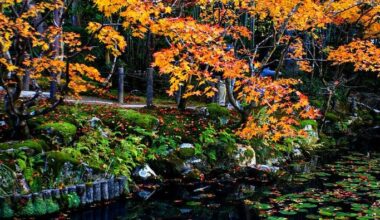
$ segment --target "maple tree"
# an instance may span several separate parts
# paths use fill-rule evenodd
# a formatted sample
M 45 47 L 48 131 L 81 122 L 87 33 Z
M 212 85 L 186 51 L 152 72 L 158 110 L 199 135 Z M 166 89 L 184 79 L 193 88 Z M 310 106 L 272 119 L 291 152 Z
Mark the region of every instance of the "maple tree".
M 297 63 L 300 71 L 313 73 L 317 67 L 322 77 L 326 61 L 333 61 L 333 65 L 348 63 L 354 63 L 354 71 L 367 71 L 378 72 L 379 63 L 378 48 L 374 41 L 370 41 L 378 36 L 379 1 L 358 1 L 354 0 L 328 1 L 272 0 L 274 1 L 226 0 L 215 1 L 199 0 L 194 3 L 201 9 L 197 18 L 181 16 L 174 18 L 163 18 L 151 27 L 154 33 L 164 37 L 170 41 L 169 48 L 156 52 L 154 66 L 159 68 L 161 73 L 171 75 L 169 94 L 173 94 L 183 85 L 186 91 L 183 97 L 206 95 L 208 98 L 215 94 L 216 75 L 220 74 L 227 84 L 228 100 L 242 116 L 242 126 L 238 133 L 245 138 L 261 137 L 277 141 L 284 137 L 297 135 L 292 125 L 297 125 L 300 118 L 315 118 L 320 114 L 309 105 L 306 97 L 294 89 L 298 81 L 280 78 L 279 73 L 285 62 L 293 61 Z M 348 37 L 352 42 L 344 45 L 340 41 L 335 51 L 327 43 L 326 30 L 335 27 L 339 30 L 348 24 L 361 27 L 352 31 L 353 35 Z M 263 69 L 276 64 L 274 80 L 259 76 Z M 263 122 L 259 122 L 255 114 L 265 108 L 268 118 Z M 292 94 L 298 95 L 298 101 L 291 98 Z
M 304 12 L 310 8 L 311 1 L 306 3 L 301 1 L 285 1 L 281 4 L 274 4 L 274 2 L 260 1 L 253 4 L 249 1 L 196 1 L 202 9 L 199 21 L 190 17 L 178 18 L 162 18 L 152 26 L 152 32 L 170 40 L 169 48 L 156 52 L 153 66 L 157 66 L 162 74 L 167 74 L 171 75 L 169 94 L 174 94 L 182 84 L 186 87 L 185 97 L 205 95 L 212 98 L 217 90 L 214 85 L 217 81 L 216 75 L 221 74 L 222 79 L 226 81 L 229 101 L 242 116 L 242 125 L 238 132 L 240 136 L 247 139 L 262 138 L 277 142 L 282 138 L 301 135 L 295 128 L 300 118 L 314 118 L 318 116 L 318 111 L 309 106 L 308 98 L 293 88 L 300 81 L 291 79 L 273 79 L 260 76 L 260 72 L 275 59 L 274 52 L 278 50 L 282 50 L 281 60 L 287 56 L 297 61 L 303 69 L 310 69 L 308 62 L 302 59 L 305 55 L 301 40 L 295 36 L 286 35 L 285 31 L 291 29 L 298 29 L 303 32 L 310 24 L 306 21 L 316 14 L 305 15 Z M 242 14 L 258 20 L 271 20 L 271 29 L 261 41 L 251 42 L 256 40 L 255 32 L 249 29 L 249 25 L 239 21 Z M 267 46 L 270 40 L 273 42 L 263 57 L 259 57 L 263 46 Z M 264 120 L 258 118 L 256 113 L 264 111 L 267 116 Z M 293 94 L 298 96 L 298 101 L 292 99 Z M 297 13 L 298 8 L 302 9 L 304 13 Z M 275 5 L 283 8 L 278 9 L 271 7 Z M 281 66 L 283 61 L 278 64 Z
M 0 85 L 6 92 L 4 99 L 5 111 L 9 117 L 14 132 L 14 136 L 18 138 L 27 138 L 29 134 L 27 121 L 32 118 L 50 112 L 63 102 L 65 96 L 69 93 L 75 96 L 90 89 L 97 89 L 95 82 L 105 82 L 99 71 L 88 64 L 94 59 L 91 53 L 91 43 L 95 38 L 112 50 L 113 54 L 117 57 L 123 51 L 126 45 L 124 38 L 110 27 L 89 22 L 88 30 L 91 35 L 86 44 L 82 43 L 81 36 L 77 33 L 63 30 L 62 24 L 69 9 L 63 1 L 56 1 L 44 1 L 34 4 L 29 4 L 24 1 L 8 1 L 0 3 L 2 10 L 0 14 Z M 57 87 L 59 94 L 54 93 L 50 102 L 41 101 L 42 92 L 38 82 L 43 79 L 50 81 L 51 89 Z M 21 99 L 21 92 L 29 82 L 36 89 L 33 97 Z M 87 54 L 84 62 L 77 62 L 76 57 L 80 54 Z M 38 28 L 43 22 L 47 28 Z
M 299 70 L 308 73 L 313 77 L 316 70 L 320 70 L 320 76 L 324 77 L 327 60 L 334 65 L 353 63 L 355 71 L 368 71 L 379 72 L 379 49 L 373 39 L 379 36 L 379 0 L 350 0 L 328 1 L 300 0 L 197 0 L 190 1 L 118 0 L 109 1 L 94 0 L 93 3 L 102 15 L 102 23 L 98 20 L 89 20 L 86 29 L 89 35 L 88 43 L 83 43 L 78 33 L 66 31 L 61 27 L 70 5 L 59 1 L 43 1 L 30 7 L 20 8 L 22 1 L 6 1 L 2 3 L 3 11 L 0 15 L 0 38 L 2 54 L 0 61 L 2 69 L 2 83 L 8 92 L 8 109 L 16 104 L 9 104 L 19 97 L 23 77 L 27 74 L 34 79 L 45 77 L 58 84 L 61 94 L 47 109 L 52 109 L 61 102 L 68 88 L 75 96 L 89 89 L 93 90 L 98 88 L 89 81 L 105 83 L 110 77 L 103 79 L 98 70 L 89 64 L 97 58 L 91 54 L 91 42 L 96 39 L 106 49 L 106 56 L 113 55 L 115 67 L 116 59 L 124 53 L 128 43 L 119 32 L 120 27 L 128 37 L 147 40 L 148 63 L 153 49 L 152 42 L 153 36 L 165 42 L 167 47 L 155 51 L 152 65 L 162 73 L 170 76 L 170 87 L 168 92 L 171 96 L 182 87 L 185 91 L 182 98 L 186 99 L 192 96 L 200 96 L 213 97 L 217 91 L 218 76 L 226 82 L 228 102 L 241 114 L 240 136 L 248 139 L 259 137 L 279 141 L 283 138 L 298 135 L 295 126 L 301 118 L 316 118 L 319 112 L 310 106 L 306 96 L 295 89 L 300 81 L 280 76 L 280 72 L 286 63 L 295 62 Z M 332 29 L 343 33 L 350 32 L 343 41 L 337 42 L 329 38 L 328 34 Z M 26 103 L 18 105 L 19 113 L 11 109 L 9 114 L 16 118 L 29 118 L 32 112 L 22 113 Z M 260 76 L 266 67 L 273 67 L 276 73 L 272 78 Z M 254 116 L 263 111 L 268 115 L 264 121 L 260 121 Z M 75 58 L 79 54 L 87 54 L 80 63 Z M 43 21 L 47 26 L 42 32 L 39 26 Z M 46 110 L 42 110 L 32 114 L 43 114 Z M 189 13 L 189 9 L 194 9 L 197 13 Z M 347 25 L 351 28 L 344 32 Z

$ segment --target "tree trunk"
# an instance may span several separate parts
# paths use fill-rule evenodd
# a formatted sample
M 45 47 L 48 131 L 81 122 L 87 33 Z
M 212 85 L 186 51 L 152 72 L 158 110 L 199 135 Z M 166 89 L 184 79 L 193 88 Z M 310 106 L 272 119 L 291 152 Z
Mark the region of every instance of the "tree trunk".
M 179 100 L 178 105 L 178 109 L 181 110 L 181 111 L 186 109 L 187 99 L 183 98 L 183 94 L 187 93 L 186 92 L 186 85 L 182 86 L 181 87 L 181 91 Z

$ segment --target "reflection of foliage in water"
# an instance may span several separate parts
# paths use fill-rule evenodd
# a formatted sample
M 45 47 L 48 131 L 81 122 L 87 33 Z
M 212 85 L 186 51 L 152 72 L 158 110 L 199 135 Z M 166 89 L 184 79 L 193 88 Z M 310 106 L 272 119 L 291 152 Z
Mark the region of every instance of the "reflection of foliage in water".
M 335 162 L 326 164 L 313 172 L 303 173 L 290 173 L 275 185 L 266 183 L 237 181 L 230 182 L 221 180 L 194 185 L 171 185 L 165 186 L 159 190 L 147 201 L 132 199 L 120 203 L 122 211 L 112 210 L 111 218 L 132 219 L 152 219 L 159 218 L 168 219 L 172 218 L 191 219 L 273 219 L 352 219 L 377 219 L 380 214 L 380 153 L 374 153 L 370 157 L 357 153 L 352 153 Z M 104 212 L 110 208 L 105 206 Z
M 252 209 L 261 217 L 278 217 L 297 218 L 320 219 L 328 217 L 332 217 L 336 219 L 347 219 L 355 217 L 361 219 L 375 219 L 379 217 L 380 213 L 380 184 L 379 180 L 380 168 L 380 154 L 376 153 L 369 157 L 359 153 L 352 153 L 351 155 L 342 157 L 342 159 L 332 164 L 327 164 L 322 168 L 315 172 L 304 174 L 298 174 L 293 176 L 291 184 L 293 190 L 299 188 L 297 192 L 286 194 L 272 193 L 269 198 L 263 198 L 261 202 L 251 204 Z

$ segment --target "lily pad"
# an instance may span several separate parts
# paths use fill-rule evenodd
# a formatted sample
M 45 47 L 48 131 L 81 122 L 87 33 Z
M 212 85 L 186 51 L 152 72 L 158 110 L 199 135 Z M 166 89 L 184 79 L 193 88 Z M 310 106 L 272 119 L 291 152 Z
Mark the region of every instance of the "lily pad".
M 281 213 L 283 215 L 295 215 L 298 213 L 296 211 L 288 210 L 283 210 L 278 212 Z

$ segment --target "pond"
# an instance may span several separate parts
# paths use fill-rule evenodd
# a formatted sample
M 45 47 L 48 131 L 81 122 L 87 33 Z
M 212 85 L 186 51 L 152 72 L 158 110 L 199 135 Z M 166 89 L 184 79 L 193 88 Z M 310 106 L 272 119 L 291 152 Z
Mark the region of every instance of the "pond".
M 156 190 L 144 191 L 146 200 L 137 197 L 130 199 L 120 200 L 101 207 L 95 207 L 80 211 L 74 211 L 64 215 L 70 219 L 83 219 L 87 220 L 108 219 L 223 219 L 380 219 L 380 153 L 376 152 L 365 153 L 349 152 L 334 161 L 327 162 L 312 171 L 304 172 L 293 172 L 291 167 L 278 179 L 269 183 L 245 177 L 238 179 L 231 178 L 227 180 L 210 181 L 202 183 L 168 183 Z

